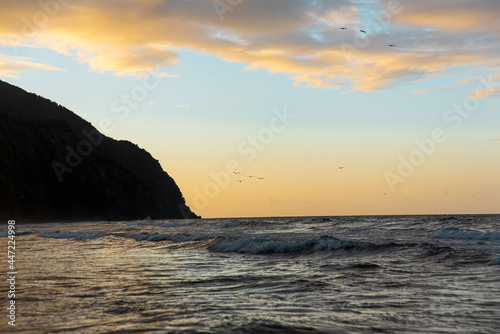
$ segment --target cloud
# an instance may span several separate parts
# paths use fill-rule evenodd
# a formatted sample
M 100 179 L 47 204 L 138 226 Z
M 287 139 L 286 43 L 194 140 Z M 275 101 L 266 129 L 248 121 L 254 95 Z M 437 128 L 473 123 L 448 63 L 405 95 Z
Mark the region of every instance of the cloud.
M 423 95 L 428 93 L 450 89 L 450 87 L 437 87 L 439 88 L 425 89 L 421 90 L 415 89 L 411 91 L 411 93 L 416 94 Z
M 500 29 L 496 23 L 500 13 L 500 2 L 496 0 L 479 0 L 475 1 L 455 0 L 401 2 L 385 0 L 376 0 L 364 3 L 346 0 L 332 1 L 290 0 L 243 0 L 226 11 L 220 16 L 212 0 L 189 1 L 185 0 L 123 0 L 72 2 L 53 1 L 50 10 L 44 9 L 37 0 L 8 1 L 1 6 L 4 19 L 0 22 L 0 43 L 7 46 L 48 48 L 75 58 L 89 67 L 92 71 L 111 72 L 118 76 L 143 76 L 147 71 L 175 65 L 179 62 L 179 50 L 186 49 L 213 55 L 228 61 L 245 64 L 245 70 L 266 70 L 272 73 L 286 73 L 294 86 L 334 88 L 349 86 L 355 91 L 371 91 L 443 74 L 455 67 L 468 67 L 494 69 L 500 68 Z M 396 44 L 397 48 L 389 48 L 387 44 Z M 360 28 L 366 30 L 367 34 L 359 33 Z
M 469 96 L 469 99 L 476 100 L 482 100 L 487 99 L 500 98 L 500 86 L 495 87 L 485 88 L 480 90 L 476 90 L 473 94 Z
M 463 32 L 467 33 L 474 32 L 490 32 L 498 35 L 498 15 L 500 11 L 500 3 L 496 0 L 477 0 L 473 1 L 461 0 L 441 0 L 437 2 L 430 0 L 420 0 L 420 1 L 405 3 L 403 12 L 395 18 L 395 22 L 426 28 L 434 28 L 449 33 Z
M 139 46 L 128 49 L 119 48 L 116 50 L 110 50 L 94 54 L 87 54 L 81 55 L 81 61 L 89 64 L 91 70 L 100 71 L 112 71 L 118 76 L 124 76 L 126 75 L 140 77 L 147 75 L 147 71 L 154 71 L 158 66 L 172 65 L 177 62 L 177 54 L 172 51 L 150 46 Z
M 177 75 L 174 75 L 166 73 L 162 73 L 158 75 L 159 77 L 170 78 L 177 78 L 181 76 Z
M 2 55 L 0 53 L 0 77 L 6 77 L 15 78 L 20 73 L 30 69 L 47 70 L 61 70 L 61 69 L 48 65 L 34 62 L 31 58 L 25 57 L 21 57 Z
M 475 81 L 476 87 L 474 91 L 469 95 L 468 99 L 478 100 L 491 99 L 500 97 L 500 77 L 499 73 L 493 73 L 487 77 L 481 76 L 470 82 L 471 83 Z
M 179 105 L 179 104 L 175 106 L 178 108 L 189 108 L 190 106 L 189 102 L 183 105 Z
M 500 141 L 500 138 L 495 138 L 497 139 L 492 139 L 492 141 Z
M 491 99 L 500 97 L 500 73 L 496 72 L 488 75 L 480 75 L 476 77 L 459 80 L 456 84 L 462 85 L 466 85 L 474 88 L 469 94 L 468 99 L 477 100 Z

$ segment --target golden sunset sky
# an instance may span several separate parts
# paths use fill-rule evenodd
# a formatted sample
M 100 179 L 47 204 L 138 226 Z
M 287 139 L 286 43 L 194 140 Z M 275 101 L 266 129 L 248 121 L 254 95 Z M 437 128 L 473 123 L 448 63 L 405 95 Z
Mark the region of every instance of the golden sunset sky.
M 500 0 L 391 0 L 339 1 L 285 0 L 35 0 L 1 1 L 0 28 L 0 79 L 66 106 L 110 137 L 129 140 L 150 152 L 176 181 L 193 211 L 204 217 L 466 213 L 500 213 Z

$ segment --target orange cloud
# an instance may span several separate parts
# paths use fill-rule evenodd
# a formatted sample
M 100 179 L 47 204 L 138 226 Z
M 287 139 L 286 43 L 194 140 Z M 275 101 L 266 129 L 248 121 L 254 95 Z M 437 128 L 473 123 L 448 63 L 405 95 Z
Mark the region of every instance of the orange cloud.
M 0 55 L 0 77 L 16 77 L 18 73 L 31 69 L 46 70 L 62 70 L 60 69 L 49 65 L 33 62 L 31 58 L 25 57 L 18 57 L 12 56 Z
M 411 91 L 412 93 L 422 95 L 427 94 L 433 92 L 445 90 L 449 89 L 449 87 L 441 87 L 437 88 L 430 89 L 418 90 L 413 90 Z
M 500 3 L 496 0 L 477 0 L 473 1 L 455 0 L 440 0 L 439 2 L 428 0 L 421 0 L 419 1 L 405 3 L 403 11 L 395 19 L 396 23 L 408 25 L 412 25 L 424 28 L 434 28 L 442 30 L 448 33 L 463 32 L 491 32 L 498 35 L 498 17 L 500 9 Z
M 480 100 L 492 98 L 499 98 L 500 96 L 500 86 L 496 86 L 498 87 L 487 88 L 480 90 L 475 91 L 469 98 L 470 99 L 476 100 Z
M 37 0 L 9 1 L 2 5 L 2 15 L 7 18 L 0 23 L 0 43 L 7 46 L 48 48 L 76 58 L 89 66 L 90 70 L 140 77 L 148 70 L 174 65 L 179 61 L 177 50 L 187 49 L 214 55 L 228 61 L 248 64 L 245 70 L 264 69 L 272 73 L 288 73 L 295 86 L 335 88 L 345 84 L 357 91 L 373 91 L 399 83 L 443 73 L 455 66 L 478 66 L 498 68 L 500 64 L 496 57 L 500 43 L 497 39 L 499 28 L 488 18 L 498 17 L 500 10 L 497 0 L 482 0 L 469 4 L 461 0 L 455 8 L 456 1 L 444 0 L 437 5 L 429 0 L 407 3 L 380 23 L 377 18 L 385 9 L 386 1 L 380 0 L 377 6 L 359 4 L 346 0 L 323 2 L 300 0 L 245 0 L 220 14 L 211 0 L 188 1 L 184 0 L 141 0 L 66 2 L 55 0 L 49 3 L 56 4 L 47 10 Z M 474 33 L 466 29 L 475 24 Z M 464 13 L 470 9 L 472 14 L 467 18 Z M 339 24 L 346 25 L 349 29 L 341 30 Z M 366 34 L 359 32 L 363 27 L 367 30 Z M 396 48 L 389 48 L 387 44 L 395 44 Z

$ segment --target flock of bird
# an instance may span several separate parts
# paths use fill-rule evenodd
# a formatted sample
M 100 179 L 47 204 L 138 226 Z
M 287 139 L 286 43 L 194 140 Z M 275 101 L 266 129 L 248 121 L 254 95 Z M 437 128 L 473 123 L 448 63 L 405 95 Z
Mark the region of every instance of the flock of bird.
M 359 29 L 359 32 L 366 34 L 368 33 L 365 30 L 361 29 Z M 394 44 L 388 44 L 388 47 L 396 47 L 396 45 Z M 348 30 L 348 28 L 346 27 L 342 27 L 339 29 L 344 30 Z
M 251 175 L 245 177 L 250 178 L 254 178 L 258 180 L 263 180 L 266 178 L 257 176 Z M 238 181 L 240 183 L 245 181 L 245 179 L 236 179 L 236 181 Z M 242 173 L 240 172 L 233 171 L 233 174 L 238 175 Z M 339 166 L 338 169 L 341 170 L 345 168 L 345 166 Z
M 264 178 L 265 177 L 260 177 L 252 175 L 246 177 L 249 178 L 254 178 L 259 180 L 263 180 Z M 245 179 L 240 180 L 240 179 L 235 180 L 239 182 L 240 182 L 240 183 L 245 181 Z M 233 172 L 233 174 L 238 175 L 241 173 L 239 172 Z

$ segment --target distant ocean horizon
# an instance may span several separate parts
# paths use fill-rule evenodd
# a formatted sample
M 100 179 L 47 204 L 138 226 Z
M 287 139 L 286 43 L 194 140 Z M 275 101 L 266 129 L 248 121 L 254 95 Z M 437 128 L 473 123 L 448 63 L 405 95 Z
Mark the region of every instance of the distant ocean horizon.
M 16 221 L 15 232 L 16 307 L 15 328 L 9 324 L 6 315 L 0 325 L 1 332 L 44 333 L 65 332 L 86 333 L 425 333 L 496 333 L 500 325 L 500 215 L 451 215 L 440 215 L 279 217 L 166 220 L 143 219 L 132 221 L 25 224 Z M 6 250 L 10 234 L 4 224 L 0 231 L 0 236 Z M 1 291 L 2 305 L 7 305 L 8 284 L 2 284 Z M 1 269 L 4 274 L 8 272 L 7 261 L 2 261 Z

